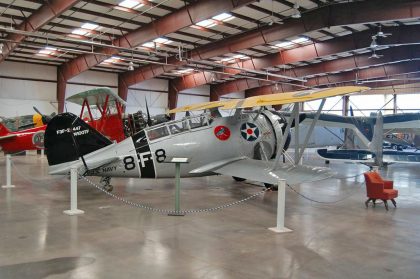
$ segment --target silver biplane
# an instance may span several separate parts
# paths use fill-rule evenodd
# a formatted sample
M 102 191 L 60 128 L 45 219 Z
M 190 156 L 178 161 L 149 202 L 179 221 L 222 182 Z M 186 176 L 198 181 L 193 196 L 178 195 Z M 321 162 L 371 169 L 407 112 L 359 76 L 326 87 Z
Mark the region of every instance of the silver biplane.
M 188 116 L 181 119 L 146 128 L 119 143 L 114 143 L 71 113 L 65 113 L 55 116 L 48 124 L 45 135 L 45 142 L 50 174 L 68 174 L 71 168 L 77 167 L 79 172 L 91 176 L 114 177 L 163 178 L 174 177 L 173 165 L 163 163 L 173 158 L 188 158 L 189 162 L 182 167 L 181 176 L 188 177 L 220 174 L 232 176 L 238 180 L 248 179 L 264 183 L 268 185 L 278 184 L 279 179 L 286 179 L 289 184 L 324 179 L 332 175 L 329 169 L 312 167 L 297 164 L 305 149 L 297 149 L 295 162 L 285 164 L 280 160 L 290 141 L 290 128 L 299 126 L 299 110 L 297 105 L 288 120 L 281 113 L 265 108 L 271 105 L 298 104 L 302 102 L 320 99 L 324 99 L 318 111 L 319 115 L 326 98 L 363 91 L 369 88 L 350 86 L 285 93 L 251 97 L 246 99 L 210 102 L 186 106 L 168 112 L 174 113 L 204 110 L 202 114 L 194 116 Z M 234 110 L 234 115 L 222 117 L 219 110 Z M 247 109 L 259 107 L 255 112 Z

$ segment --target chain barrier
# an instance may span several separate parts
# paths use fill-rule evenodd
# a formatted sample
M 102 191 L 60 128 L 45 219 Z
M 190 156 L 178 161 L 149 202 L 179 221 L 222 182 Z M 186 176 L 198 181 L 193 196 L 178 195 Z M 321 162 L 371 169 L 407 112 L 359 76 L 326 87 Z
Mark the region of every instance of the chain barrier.
M 40 179 L 38 180 L 31 177 L 29 177 L 23 174 L 15 164 L 16 163 L 12 160 L 11 159 L 11 164 L 13 169 L 14 169 L 16 174 L 24 180 L 28 182 L 32 183 L 38 186 L 52 185 L 52 183 L 48 183 L 47 184 L 46 179 Z M 59 176 L 61 177 L 53 178 L 52 177 L 51 181 L 59 181 L 64 179 L 68 176 Z
M 290 184 L 286 184 L 287 186 L 288 187 L 299 196 L 309 201 L 321 204 L 334 204 L 345 200 L 356 194 L 358 192 L 356 192 L 341 199 L 334 201 L 329 202 L 323 201 L 319 201 L 311 198 L 301 193 L 294 188 Z M 331 177 L 340 180 L 342 180 L 352 178 L 356 178 L 364 174 L 365 173 L 360 173 L 355 175 L 344 177 Z M 357 189 L 358 189 L 362 188 L 360 187 L 364 182 L 365 181 L 357 183 Z
M 118 200 L 128 205 L 135 207 L 144 209 L 149 211 L 161 213 L 166 214 L 191 214 L 208 212 L 212 212 L 225 209 L 230 207 L 235 206 L 257 197 L 271 189 L 264 189 L 252 195 L 240 200 L 211 208 L 201 209 L 182 210 L 178 212 L 178 211 L 173 210 L 156 208 L 148 205 L 133 202 L 107 191 L 86 177 L 78 173 L 79 179 L 81 178 L 85 180 L 89 184 L 95 188 L 101 191 L 109 196 Z M 299 196 L 309 201 L 321 204 L 334 204 L 342 201 L 356 194 L 350 195 L 336 201 L 329 202 L 321 201 L 316 200 L 306 196 L 298 191 L 291 186 L 293 185 L 286 184 L 289 188 Z M 11 165 L 16 171 L 16 172 L 20 177 L 28 182 L 43 186 L 46 184 L 44 179 L 42 179 L 42 184 L 34 179 L 26 176 L 22 174 L 18 168 L 13 160 L 11 160 Z M 363 175 L 363 172 L 355 175 L 344 177 L 331 177 L 339 180 L 353 178 Z M 54 178 L 51 180 L 56 181 L 61 180 L 67 176 L 63 176 L 65 177 Z M 358 186 L 360 186 L 365 182 L 360 182 Z
M 351 197 L 352 196 L 354 196 L 357 192 L 354 193 L 350 195 L 344 197 L 344 198 L 334 201 L 329 202 L 325 201 L 319 201 L 311 198 L 301 193 L 292 187 L 291 185 L 287 184 L 286 184 L 289 188 L 299 196 L 303 198 L 312 202 L 318 203 L 321 204 L 333 204 L 338 203 L 347 199 Z M 358 183 L 358 189 L 360 189 L 360 186 L 365 182 L 362 182 Z
M 211 212 L 228 208 L 240 204 L 256 197 L 268 191 L 270 189 L 265 189 L 252 195 L 238 201 L 233 202 L 211 208 L 201 209 L 196 209 L 176 211 L 174 210 L 156 208 L 148 205 L 133 202 L 107 191 L 86 177 L 79 174 L 78 175 L 92 186 L 101 191 L 109 196 L 114 198 L 128 205 L 135 207 L 144 209 L 149 211 L 161 213 L 166 214 L 191 214 L 196 213 Z
M 354 175 L 343 177 L 337 177 L 333 176 L 332 178 L 339 179 L 337 180 L 342 180 L 346 179 L 355 178 L 360 176 L 364 174 L 365 172 L 364 170 L 364 172 Z

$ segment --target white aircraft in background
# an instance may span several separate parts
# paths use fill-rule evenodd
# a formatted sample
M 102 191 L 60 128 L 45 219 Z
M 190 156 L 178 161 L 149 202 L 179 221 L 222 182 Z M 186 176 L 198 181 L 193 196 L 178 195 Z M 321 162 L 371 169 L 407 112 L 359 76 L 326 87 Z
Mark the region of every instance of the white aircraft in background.
M 317 124 L 319 126 L 337 129 L 346 129 L 354 134 L 354 139 L 351 140 L 351 146 L 343 145 L 343 149 L 336 150 L 318 149 L 318 155 L 327 160 L 351 161 L 377 165 L 381 166 L 385 163 L 393 163 L 420 162 L 420 153 L 390 150 L 383 150 L 383 142 L 386 141 L 398 145 L 405 145 L 414 147 L 418 147 L 420 143 L 420 113 L 406 113 L 387 115 L 383 116 L 380 112 L 377 116 L 365 117 L 342 116 L 327 114 L 320 114 Z M 315 114 L 306 114 L 302 124 L 310 125 L 316 116 Z

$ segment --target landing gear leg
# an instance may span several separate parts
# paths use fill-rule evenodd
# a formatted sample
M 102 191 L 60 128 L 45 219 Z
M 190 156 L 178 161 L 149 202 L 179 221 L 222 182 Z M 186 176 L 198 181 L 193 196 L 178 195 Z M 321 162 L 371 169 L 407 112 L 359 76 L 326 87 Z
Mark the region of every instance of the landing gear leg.
M 241 182 L 246 180 L 246 179 L 238 177 L 232 176 L 232 178 L 236 181 Z
M 102 186 L 102 188 L 108 192 L 111 192 L 113 190 L 113 186 L 110 183 L 111 177 L 102 177 L 100 181 L 100 183 Z

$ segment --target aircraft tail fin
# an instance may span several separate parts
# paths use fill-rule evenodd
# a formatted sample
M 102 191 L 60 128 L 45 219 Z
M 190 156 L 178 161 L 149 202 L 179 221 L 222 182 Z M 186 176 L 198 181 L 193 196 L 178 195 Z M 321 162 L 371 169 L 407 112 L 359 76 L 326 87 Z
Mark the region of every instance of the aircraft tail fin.
M 57 115 L 51 119 L 46 128 L 44 142 L 46 150 L 49 166 L 77 160 L 85 155 L 112 144 L 110 140 L 103 135 L 74 114 L 70 113 L 63 113 Z
M 0 136 L 4 136 L 10 133 L 10 131 L 1 121 L 0 123 Z

